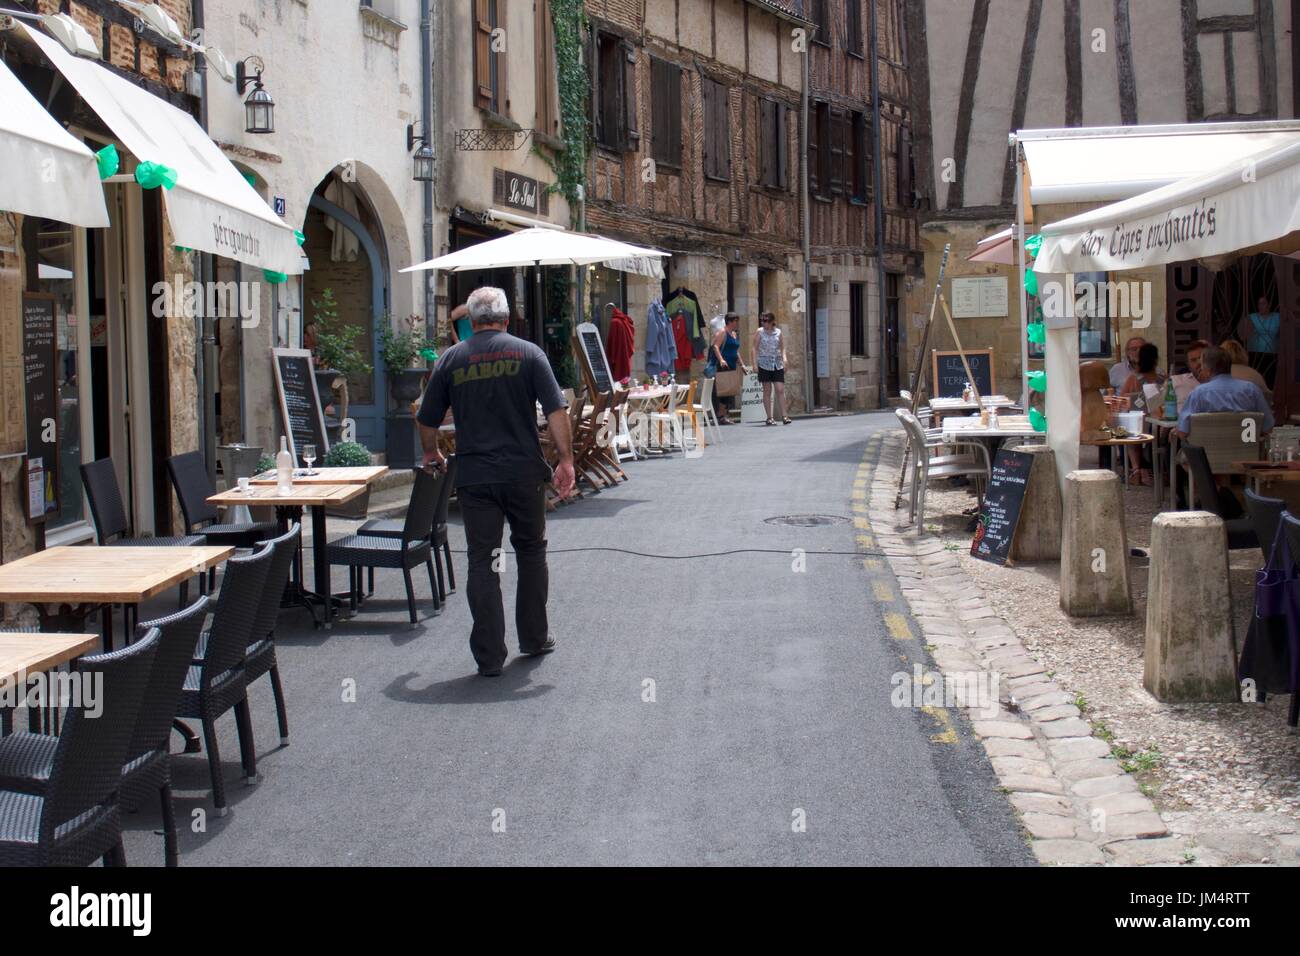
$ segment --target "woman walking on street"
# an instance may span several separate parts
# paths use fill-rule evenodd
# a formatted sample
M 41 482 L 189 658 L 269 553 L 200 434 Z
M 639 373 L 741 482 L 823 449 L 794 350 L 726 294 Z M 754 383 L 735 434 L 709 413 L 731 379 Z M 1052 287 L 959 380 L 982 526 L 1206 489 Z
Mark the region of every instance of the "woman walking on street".
M 737 369 L 746 374 L 750 371 L 740 360 L 740 353 L 738 331 L 739 316 L 732 311 L 725 314 L 724 326 L 715 334 L 710 348 L 708 363 L 704 372 L 707 377 L 715 377 L 718 370 L 726 371 Z M 729 416 L 728 406 L 724 406 L 715 386 L 713 393 L 714 408 L 721 425 L 735 424 Z
M 778 328 L 774 314 L 770 312 L 760 314 L 760 326 L 753 339 L 753 352 L 758 370 L 758 377 L 763 389 L 763 402 L 767 416 L 765 425 L 775 425 L 774 408 L 779 408 L 783 423 L 787 425 L 792 422 L 787 413 L 784 398 L 784 372 L 787 359 L 782 331 Z

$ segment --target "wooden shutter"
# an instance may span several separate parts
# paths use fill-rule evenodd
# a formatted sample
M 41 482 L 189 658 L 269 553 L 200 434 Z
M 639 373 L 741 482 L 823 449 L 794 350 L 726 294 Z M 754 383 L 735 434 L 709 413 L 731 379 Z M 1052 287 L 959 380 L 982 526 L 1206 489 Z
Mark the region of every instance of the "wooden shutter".
M 857 128 L 859 113 L 849 112 L 844 116 L 843 121 L 844 191 L 851 199 L 862 199 L 859 192 L 861 180 L 858 165 L 860 158 L 857 147 Z
M 910 208 L 914 203 L 913 190 L 912 161 L 910 139 L 910 129 L 900 126 L 897 135 L 897 204 L 904 208 Z
M 820 159 L 821 151 L 820 104 L 813 103 L 809 106 L 808 133 L 808 149 L 807 162 L 810 194 L 819 194 L 822 180 Z
M 671 62 L 651 58 L 651 120 L 652 154 L 655 161 L 674 166 L 680 165 L 681 149 L 681 114 L 680 69 Z
M 703 105 L 702 113 L 704 126 L 704 169 L 706 176 L 719 178 L 719 155 L 721 148 L 721 139 L 716 121 L 717 113 L 717 102 L 719 98 L 719 86 L 706 77 L 701 77 L 701 86 Z
M 605 127 L 605 112 L 601 86 L 602 72 L 602 52 L 601 35 L 593 29 L 589 40 L 591 79 L 591 88 L 593 121 L 593 135 L 597 143 L 607 143 Z
M 718 164 L 716 175 L 721 179 L 729 180 L 731 163 L 730 150 L 730 122 L 729 89 L 718 82 L 715 86 L 715 108 L 714 123 L 718 144 L 717 156 Z
M 536 110 L 535 128 L 545 134 L 555 136 L 559 133 L 555 104 L 556 92 L 556 67 L 554 49 L 553 21 L 551 15 L 550 0 L 535 0 L 535 61 L 537 75 L 535 81 Z
M 761 185 L 771 186 L 775 183 L 776 174 L 775 137 L 775 103 L 761 98 L 758 102 L 759 118 L 759 181 Z
M 491 21 L 491 0 L 470 0 L 473 4 L 474 26 L 473 40 L 475 85 L 474 86 L 474 103 L 477 109 L 490 110 L 495 109 L 493 82 L 493 56 L 491 50 L 491 34 L 493 27 Z
M 863 0 L 845 0 L 845 24 L 846 28 L 845 43 L 845 49 L 856 54 L 861 54 L 863 50 L 862 9 Z
M 788 138 L 787 134 L 788 122 L 786 105 L 779 102 L 776 106 L 776 123 L 775 121 L 777 170 L 776 186 L 783 190 L 788 190 Z
M 829 44 L 830 40 L 830 27 L 828 13 L 827 0 L 812 0 L 813 17 L 817 25 L 813 38 L 817 42 Z
M 622 149 L 636 149 L 640 138 L 637 111 L 636 84 L 637 48 L 627 40 L 622 40 L 618 46 L 618 52 L 622 68 L 621 73 L 622 98 L 620 116 L 623 134 L 620 138 Z
M 837 109 L 829 111 L 829 147 L 827 151 L 828 179 L 828 190 L 833 195 L 841 194 L 844 190 L 844 155 L 845 151 L 844 136 L 843 112 Z

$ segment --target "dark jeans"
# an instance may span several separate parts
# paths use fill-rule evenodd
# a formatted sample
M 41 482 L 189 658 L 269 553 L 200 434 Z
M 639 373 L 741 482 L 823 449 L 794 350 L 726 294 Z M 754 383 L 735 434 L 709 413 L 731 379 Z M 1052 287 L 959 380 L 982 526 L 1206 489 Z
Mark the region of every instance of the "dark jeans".
M 538 650 L 548 638 L 547 608 L 548 580 L 544 485 L 538 481 L 461 486 L 458 491 L 468 550 L 467 598 L 473 620 L 470 644 L 473 656 L 480 669 L 500 668 L 507 656 L 504 615 L 499 572 L 493 569 L 494 562 L 507 560 L 500 550 L 504 525 L 508 520 L 517 567 L 516 626 L 521 653 Z M 496 567 L 508 570 L 503 562 Z

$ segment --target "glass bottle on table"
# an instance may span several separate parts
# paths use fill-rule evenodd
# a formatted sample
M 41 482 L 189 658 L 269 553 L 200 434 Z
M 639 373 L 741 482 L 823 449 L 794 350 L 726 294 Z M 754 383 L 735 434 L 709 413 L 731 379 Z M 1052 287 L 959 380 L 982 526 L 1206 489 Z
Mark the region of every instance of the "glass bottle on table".
M 282 435 L 280 449 L 276 457 L 277 495 L 286 496 L 292 494 L 292 484 L 293 458 L 287 447 L 287 436 Z
M 1164 397 L 1163 416 L 1164 420 L 1169 421 L 1177 420 L 1178 416 L 1176 393 L 1173 384 L 1171 375 L 1166 382 L 1166 387 Z

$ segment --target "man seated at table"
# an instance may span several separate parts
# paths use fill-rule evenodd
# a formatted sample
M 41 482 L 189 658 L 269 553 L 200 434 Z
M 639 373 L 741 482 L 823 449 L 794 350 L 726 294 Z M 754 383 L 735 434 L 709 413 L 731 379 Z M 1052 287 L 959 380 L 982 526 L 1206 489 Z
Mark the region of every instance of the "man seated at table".
M 1147 344 L 1145 339 L 1139 336 L 1135 336 L 1126 342 L 1124 358 L 1109 369 L 1109 379 L 1111 387 L 1120 393 L 1130 375 L 1134 374 L 1138 371 L 1139 357 L 1139 351 L 1141 347 Z
M 1193 414 L 1215 412 L 1235 412 L 1258 413 L 1262 416 L 1261 437 L 1274 427 L 1273 415 L 1262 391 L 1253 383 L 1232 377 L 1232 357 L 1220 347 L 1209 346 L 1198 356 L 1206 378 L 1189 395 L 1180 413 L 1177 433 L 1185 439 L 1190 431 L 1190 418 Z
M 1205 350 L 1211 347 L 1209 342 L 1205 340 L 1198 340 L 1189 345 L 1186 351 L 1188 371 L 1201 383 L 1207 382 L 1211 376 L 1206 369 L 1203 359 Z
M 1232 339 L 1227 339 L 1220 343 L 1219 347 L 1229 354 L 1232 362 L 1231 374 L 1233 378 L 1253 383 L 1263 392 L 1266 400 L 1272 405 L 1272 393 L 1264 377 L 1255 369 L 1250 366 L 1247 351 L 1242 344 Z

